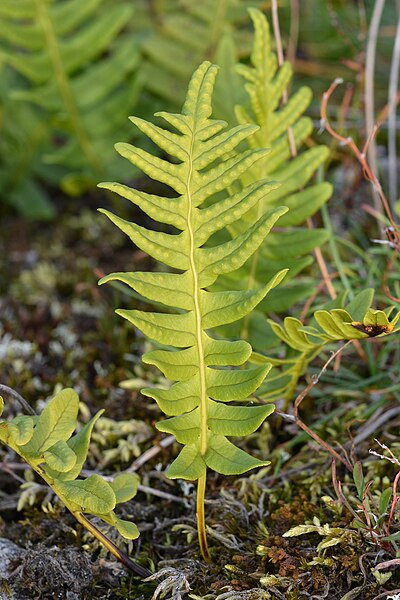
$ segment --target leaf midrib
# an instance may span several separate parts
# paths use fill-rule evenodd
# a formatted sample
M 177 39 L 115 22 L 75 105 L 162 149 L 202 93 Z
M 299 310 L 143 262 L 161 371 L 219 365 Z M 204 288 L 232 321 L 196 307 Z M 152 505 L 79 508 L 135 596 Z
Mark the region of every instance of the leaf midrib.
M 187 203 L 187 223 L 190 243 L 189 254 L 190 268 L 192 272 L 193 282 L 193 295 L 195 319 L 195 336 L 197 341 L 199 374 L 199 404 L 200 434 L 199 443 L 201 456 L 207 452 L 207 431 L 208 411 L 207 400 L 206 369 L 204 357 L 202 318 L 200 304 L 200 295 L 199 278 L 196 266 L 195 257 L 195 250 L 194 229 L 192 224 L 193 212 L 191 185 L 193 173 L 193 166 L 194 142 L 197 128 L 194 126 L 191 140 L 188 161 L 188 174 L 186 183 Z

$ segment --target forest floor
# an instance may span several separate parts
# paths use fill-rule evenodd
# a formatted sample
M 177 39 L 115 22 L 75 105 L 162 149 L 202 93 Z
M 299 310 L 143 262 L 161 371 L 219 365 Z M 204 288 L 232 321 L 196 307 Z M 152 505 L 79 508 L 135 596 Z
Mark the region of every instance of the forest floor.
M 142 582 L 108 555 L 7 448 L 0 448 L 0 537 L 15 543 L 20 551 L 8 567 L 10 578 L 0 578 L 0 596 L 12 590 L 14 600 L 65 598 L 69 600 L 99 598 L 145 600 L 153 598 L 221 600 L 293 600 L 301 598 L 339 600 L 397 598 L 400 579 L 396 568 L 376 570 L 378 564 L 394 559 L 393 546 L 371 535 L 371 529 L 354 526 L 354 516 L 335 496 L 330 455 L 293 424 L 283 424 L 275 415 L 243 445 L 255 456 L 273 461 L 269 467 L 233 479 L 212 474 L 208 478 L 206 509 L 212 564 L 203 563 L 199 554 L 195 525 L 195 489 L 192 483 L 168 480 L 163 473 L 177 452 L 177 444 L 161 447 L 164 436 L 153 427 L 162 414 L 154 403 L 137 392 L 144 383 L 158 379 L 156 371 L 139 363 L 146 342 L 130 326 L 114 314 L 115 307 L 132 306 L 132 299 L 115 287 L 96 285 L 100 275 L 113 271 L 149 268 L 147 257 L 134 249 L 105 218 L 89 208 L 74 213 L 67 206 L 53 224 L 32 224 L 18 217 L 4 217 L 0 242 L 0 382 L 17 390 L 37 411 L 59 387 L 74 387 L 82 402 L 81 421 L 85 421 L 100 408 L 107 410 L 95 428 L 85 471 L 111 475 L 133 467 L 142 479 L 138 496 L 120 507 L 120 515 L 135 521 L 141 533 L 139 540 L 126 544 L 111 529 L 108 533 L 135 561 L 159 575 L 152 581 Z M 361 399 L 366 418 L 358 423 L 356 407 L 362 393 L 338 397 L 322 384 L 317 396 L 305 399 L 302 418 L 312 427 L 314 423 L 320 436 L 334 441 L 362 461 L 371 481 L 371 490 L 390 485 L 396 472 L 395 465 L 367 454 L 377 436 L 397 436 L 400 410 L 389 422 L 382 419 L 375 430 L 368 426 L 368 409 L 383 399 L 370 396 Z M 364 514 L 354 498 L 354 483 L 344 467 L 338 464 L 336 478 L 343 482 L 343 491 L 362 521 Z M 4 417 L 14 416 L 21 407 L 7 401 Z M 283 536 L 290 528 L 307 525 L 293 537 Z M 150 449 L 156 449 L 152 458 L 143 458 Z M 333 415 L 323 424 L 323 415 Z M 351 443 L 357 433 L 357 446 Z

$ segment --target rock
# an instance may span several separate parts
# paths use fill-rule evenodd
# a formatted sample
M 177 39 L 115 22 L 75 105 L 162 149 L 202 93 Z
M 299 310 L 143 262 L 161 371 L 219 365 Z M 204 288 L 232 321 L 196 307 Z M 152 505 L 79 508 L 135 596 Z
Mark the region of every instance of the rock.
M 26 551 L 11 541 L 5 538 L 0 538 L 0 600 L 24 600 L 24 598 L 16 596 L 12 589 L 11 580 L 12 572 L 10 572 L 10 565 L 13 561 L 13 571 L 15 568 L 15 561 L 22 561 Z M 5 588 L 9 587 L 9 591 Z

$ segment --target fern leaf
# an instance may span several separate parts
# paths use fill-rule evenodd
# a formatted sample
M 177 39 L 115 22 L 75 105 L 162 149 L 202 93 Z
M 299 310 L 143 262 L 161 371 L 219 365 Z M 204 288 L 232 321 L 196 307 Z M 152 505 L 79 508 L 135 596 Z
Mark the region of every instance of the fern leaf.
M 7 1 L 0 8 L 0 55 L 5 63 L 22 75 L 27 80 L 24 86 L 11 91 L 12 98 L 35 105 L 41 109 L 37 113 L 48 129 L 48 139 L 63 139 L 63 144 L 53 145 L 42 157 L 47 163 L 61 165 L 67 169 L 67 174 L 59 169 L 53 169 L 54 174 L 63 173 L 61 184 L 65 191 L 74 195 L 79 194 L 89 184 L 98 178 L 98 174 L 108 172 L 110 177 L 119 176 L 118 163 L 112 150 L 112 145 L 126 128 L 125 123 L 126 107 L 134 101 L 139 89 L 139 81 L 136 75 L 139 61 L 139 51 L 135 39 L 122 33 L 132 16 L 130 3 L 124 2 L 109 8 L 103 0 L 59 0 L 49 3 L 44 0 L 25 0 L 15 11 Z
M 254 126 L 240 125 L 223 133 L 224 122 L 211 120 L 211 99 L 217 68 L 206 61 L 196 71 L 191 81 L 181 115 L 158 113 L 179 132 L 175 134 L 137 119 L 131 120 L 158 145 L 178 162 L 169 162 L 126 144 L 117 145 L 117 150 L 151 177 L 168 184 L 177 194 L 176 198 L 149 197 L 117 184 L 102 184 L 138 204 L 152 217 L 157 206 L 161 208 L 157 221 L 164 215 L 170 224 L 172 209 L 176 214 L 174 225 L 181 232 L 177 234 L 151 231 L 122 219 L 106 211 L 102 211 L 142 249 L 178 273 L 114 273 L 102 279 L 101 283 L 115 279 L 122 281 L 150 300 L 157 298 L 171 309 L 169 313 L 144 312 L 139 310 L 117 310 L 118 314 L 129 320 L 147 336 L 165 347 L 145 353 L 143 360 L 158 367 L 173 383 L 168 389 L 146 388 L 142 393 L 155 399 L 163 411 L 172 418 L 158 424 L 159 430 L 174 433 L 184 447 L 168 471 L 169 476 L 193 479 L 203 476 L 208 466 L 224 474 L 238 473 L 266 463 L 250 456 L 227 440 L 225 436 L 246 434 L 256 429 L 271 411 L 272 407 L 240 407 L 221 404 L 246 399 L 260 386 L 269 370 L 269 365 L 249 369 L 233 370 L 226 367 L 244 365 L 252 351 L 250 345 L 241 341 L 233 342 L 213 339 L 208 330 L 238 319 L 253 309 L 284 277 L 286 270 L 274 274 L 268 283 L 254 290 L 214 292 L 207 289 L 222 274 L 236 269 L 247 260 L 263 241 L 278 218 L 286 212 L 285 207 L 275 207 L 234 239 L 214 246 L 205 246 L 212 235 L 227 223 L 232 223 L 275 187 L 263 181 L 249 186 L 231 198 L 224 193 L 220 201 L 215 201 L 215 192 L 222 192 L 265 155 L 265 151 L 250 149 L 242 153 L 235 153 L 234 148 L 256 130 Z
M 237 71 L 244 80 L 244 87 L 248 96 L 248 103 L 236 108 L 237 121 L 241 124 L 257 124 L 260 128 L 245 141 L 251 149 L 270 148 L 270 152 L 248 168 L 241 178 L 241 185 L 246 187 L 258 181 L 268 179 L 280 184 L 251 207 L 244 217 L 226 227 L 233 240 L 237 239 L 250 229 L 265 214 L 282 203 L 290 210 L 280 218 L 279 225 L 290 229 L 267 237 L 261 246 L 244 265 L 231 274 L 219 279 L 215 289 L 221 290 L 238 284 L 243 290 L 259 285 L 284 266 L 290 267 L 290 272 L 285 281 L 285 286 L 272 291 L 259 307 L 261 312 L 255 311 L 243 320 L 240 330 L 224 329 L 232 335 L 236 333 L 247 339 L 251 331 L 258 330 L 257 340 L 268 339 L 268 330 L 262 315 L 271 310 L 279 312 L 287 311 L 294 302 L 299 301 L 311 293 L 310 285 L 294 277 L 312 262 L 310 253 L 329 239 L 326 230 L 309 231 L 300 225 L 321 207 L 331 194 L 331 184 L 325 183 L 309 185 L 316 170 L 328 158 L 328 148 L 318 146 L 299 153 L 292 158 L 288 135 L 289 127 L 297 149 L 312 132 L 312 121 L 303 115 L 311 99 L 311 90 L 303 87 L 293 94 L 286 105 L 281 105 L 282 96 L 290 81 L 292 72 L 289 64 L 285 63 L 278 68 L 276 57 L 272 51 L 271 37 L 268 22 L 264 15 L 253 7 L 249 11 L 255 28 L 251 65 L 237 64 Z M 255 337 L 250 340 L 255 345 Z M 239 193 L 236 187 L 233 193 Z M 262 344 L 260 348 L 267 348 Z
M 248 20 L 246 0 L 203 0 L 200 7 L 190 0 L 173 0 L 167 14 L 162 13 L 157 21 L 157 26 L 143 44 L 145 59 L 143 71 L 147 89 L 166 100 L 174 107 L 181 105 L 184 99 L 187 82 L 195 68 L 206 58 L 215 60 L 221 38 L 232 33 L 241 56 L 248 57 L 250 49 L 250 35 L 244 26 Z M 255 6 L 264 4 L 259 0 L 253 0 L 252 5 Z M 157 6 L 152 7 L 153 15 L 157 16 Z M 227 113 L 222 106 L 222 117 Z

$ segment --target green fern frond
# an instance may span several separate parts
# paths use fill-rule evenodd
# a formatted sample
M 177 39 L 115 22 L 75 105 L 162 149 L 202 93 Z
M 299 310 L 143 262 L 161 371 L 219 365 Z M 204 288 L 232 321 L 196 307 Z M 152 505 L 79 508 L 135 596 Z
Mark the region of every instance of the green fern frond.
M 62 390 L 49 401 L 39 416 L 31 416 L 19 415 L 10 421 L 0 420 L 0 443 L 6 444 L 31 466 L 53 490 L 78 521 L 90 530 L 114 555 L 119 556 L 118 549 L 95 527 L 84 517 L 83 513 L 89 513 L 116 527 L 120 534 L 129 539 L 138 538 L 139 532 L 135 524 L 118 518 L 114 511 L 116 504 L 127 501 L 136 495 L 138 483 L 137 475 L 123 474 L 116 477 L 113 482 L 109 483 L 99 475 L 95 474 L 85 479 L 78 479 L 87 456 L 92 430 L 103 411 L 99 411 L 77 434 L 73 435 L 76 426 L 80 400 L 74 390 L 66 388 Z M 4 405 L 4 401 L 0 396 L 0 418 Z
M 51 182 L 53 174 L 48 167 L 41 162 L 39 157 L 49 149 L 50 145 L 48 126 L 33 107 L 24 103 L 17 103 L 8 96 L 9 89 L 16 85 L 17 75 L 5 66 L 0 72 L 0 195 L 1 201 L 15 208 L 27 218 L 38 219 L 50 219 L 54 217 L 55 211 L 48 192 L 45 186 L 41 185 L 41 181 Z
M 173 311 L 168 313 L 144 312 L 140 310 L 117 310 L 118 314 L 129 320 L 149 338 L 166 348 L 151 351 L 143 356 L 143 361 L 155 365 L 174 382 L 169 389 L 145 388 L 142 393 L 155 399 L 163 411 L 172 417 L 156 426 L 162 431 L 173 433 L 184 447 L 166 473 L 172 478 L 200 479 L 204 482 L 207 467 L 223 474 L 243 473 L 249 469 L 269 463 L 252 457 L 228 441 L 227 436 L 243 435 L 255 430 L 274 408 L 270 405 L 259 407 L 227 405 L 222 403 L 245 400 L 259 387 L 269 370 L 269 365 L 235 371 L 229 367 L 244 365 L 252 350 L 248 342 L 215 340 L 208 330 L 241 318 L 255 307 L 284 277 L 286 269 L 272 275 L 268 283 L 254 290 L 217 292 L 207 290 L 220 275 L 239 268 L 261 244 L 278 218 L 287 212 L 285 207 L 278 207 L 266 212 L 246 230 L 233 239 L 213 246 L 205 245 L 213 234 L 239 219 L 274 187 L 264 181 L 253 184 L 230 197 L 224 190 L 267 154 L 265 150 L 252 150 L 236 153 L 233 148 L 257 129 L 254 125 L 242 125 L 226 131 L 224 122 L 211 119 L 211 100 L 217 67 L 205 61 L 196 71 L 190 83 L 182 114 L 157 113 L 167 124 L 173 126 L 176 133 L 132 118 L 137 126 L 177 161 L 171 162 L 127 144 L 117 144 L 117 151 L 152 178 L 168 185 L 177 195 L 171 199 L 130 189 L 115 183 L 104 183 L 99 186 L 114 191 L 136 204 L 151 217 L 173 225 L 180 233 L 168 233 L 150 230 L 126 221 L 107 211 L 102 210 L 140 249 L 178 272 L 138 273 L 114 273 L 102 279 L 101 283 L 115 279 L 122 281 L 149 300 L 157 299 Z M 222 199 L 211 204 L 207 202 L 218 192 L 224 193 Z
M 265 348 L 267 328 L 261 324 L 260 314 L 270 311 L 281 312 L 287 311 L 292 304 L 310 296 L 314 286 L 295 276 L 313 262 L 312 251 L 328 240 L 328 232 L 322 229 L 310 230 L 301 225 L 327 201 L 331 194 L 331 185 L 327 183 L 310 184 L 312 177 L 328 156 L 328 148 L 318 145 L 299 153 L 301 146 L 312 131 L 312 121 L 303 115 L 311 99 L 311 90 L 304 86 L 291 96 L 286 105 L 282 105 L 282 96 L 292 78 L 292 70 L 288 62 L 278 68 L 276 56 L 272 51 L 270 31 L 266 17 L 256 9 L 249 9 L 255 28 L 251 65 L 238 64 L 237 71 L 244 80 L 249 103 L 236 108 L 237 121 L 242 124 L 256 123 L 260 128 L 246 141 L 251 149 L 270 148 L 270 153 L 247 170 L 241 178 L 241 183 L 244 187 L 265 177 L 281 184 L 258 202 L 244 217 L 227 228 L 233 239 L 250 226 L 266 211 L 283 203 L 290 209 L 279 221 L 279 225 L 287 230 L 269 236 L 243 268 L 234 273 L 228 278 L 219 280 L 220 289 L 239 285 L 243 289 L 255 287 L 267 279 L 278 269 L 284 266 L 289 267 L 289 275 L 285 282 L 285 286 L 273 291 L 259 306 L 260 313 L 256 311 L 242 322 L 241 329 L 234 332 L 243 338 L 248 339 L 259 348 Z M 292 158 L 289 140 L 289 134 L 293 138 L 298 154 Z
M 134 102 L 138 92 L 138 80 L 135 74 L 139 61 L 139 52 L 134 38 L 123 34 L 123 30 L 131 19 L 132 10 L 129 2 L 110 7 L 102 0 L 71 0 L 48 3 L 44 0 L 29 0 L 19 3 L 4 0 L 0 7 L 0 59 L 21 74 L 27 81 L 27 85 L 11 92 L 13 99 L 31 103 L 40 108 L 38 113 L 49 128 L 49 134 L 64 138 L 64 143 L 58 148 L 54 146 L 45 158 L 47 162 L 63 166 L 68 172 L 61 182 L 68 193 L 77 194 L 101 173 L 107 172 L 112 176 L 119 176 L 118 164 L 109 148 L 125 131 L 125 111 Z
M 262 2 L 258 0 L 207 0 L 195 3 L 191 0 L 174 0 L 168 10 L 159 15 L 159 18 L 152 34 L 144 43 L 143 49 L 145 54 L 144 77 L 147 89 L 171 103 L 173 107 L 181 105 L 184 99 L 186 87 L 193 71 L 204 59 L 215 60 L 219 43 L 224 34 L 233 34 L 240 57 L 248 57 L 251 45 L 251 38 L 249 33 L 243 26 L 248 20 L 247 10 L 249 6 L 261 6 Z

